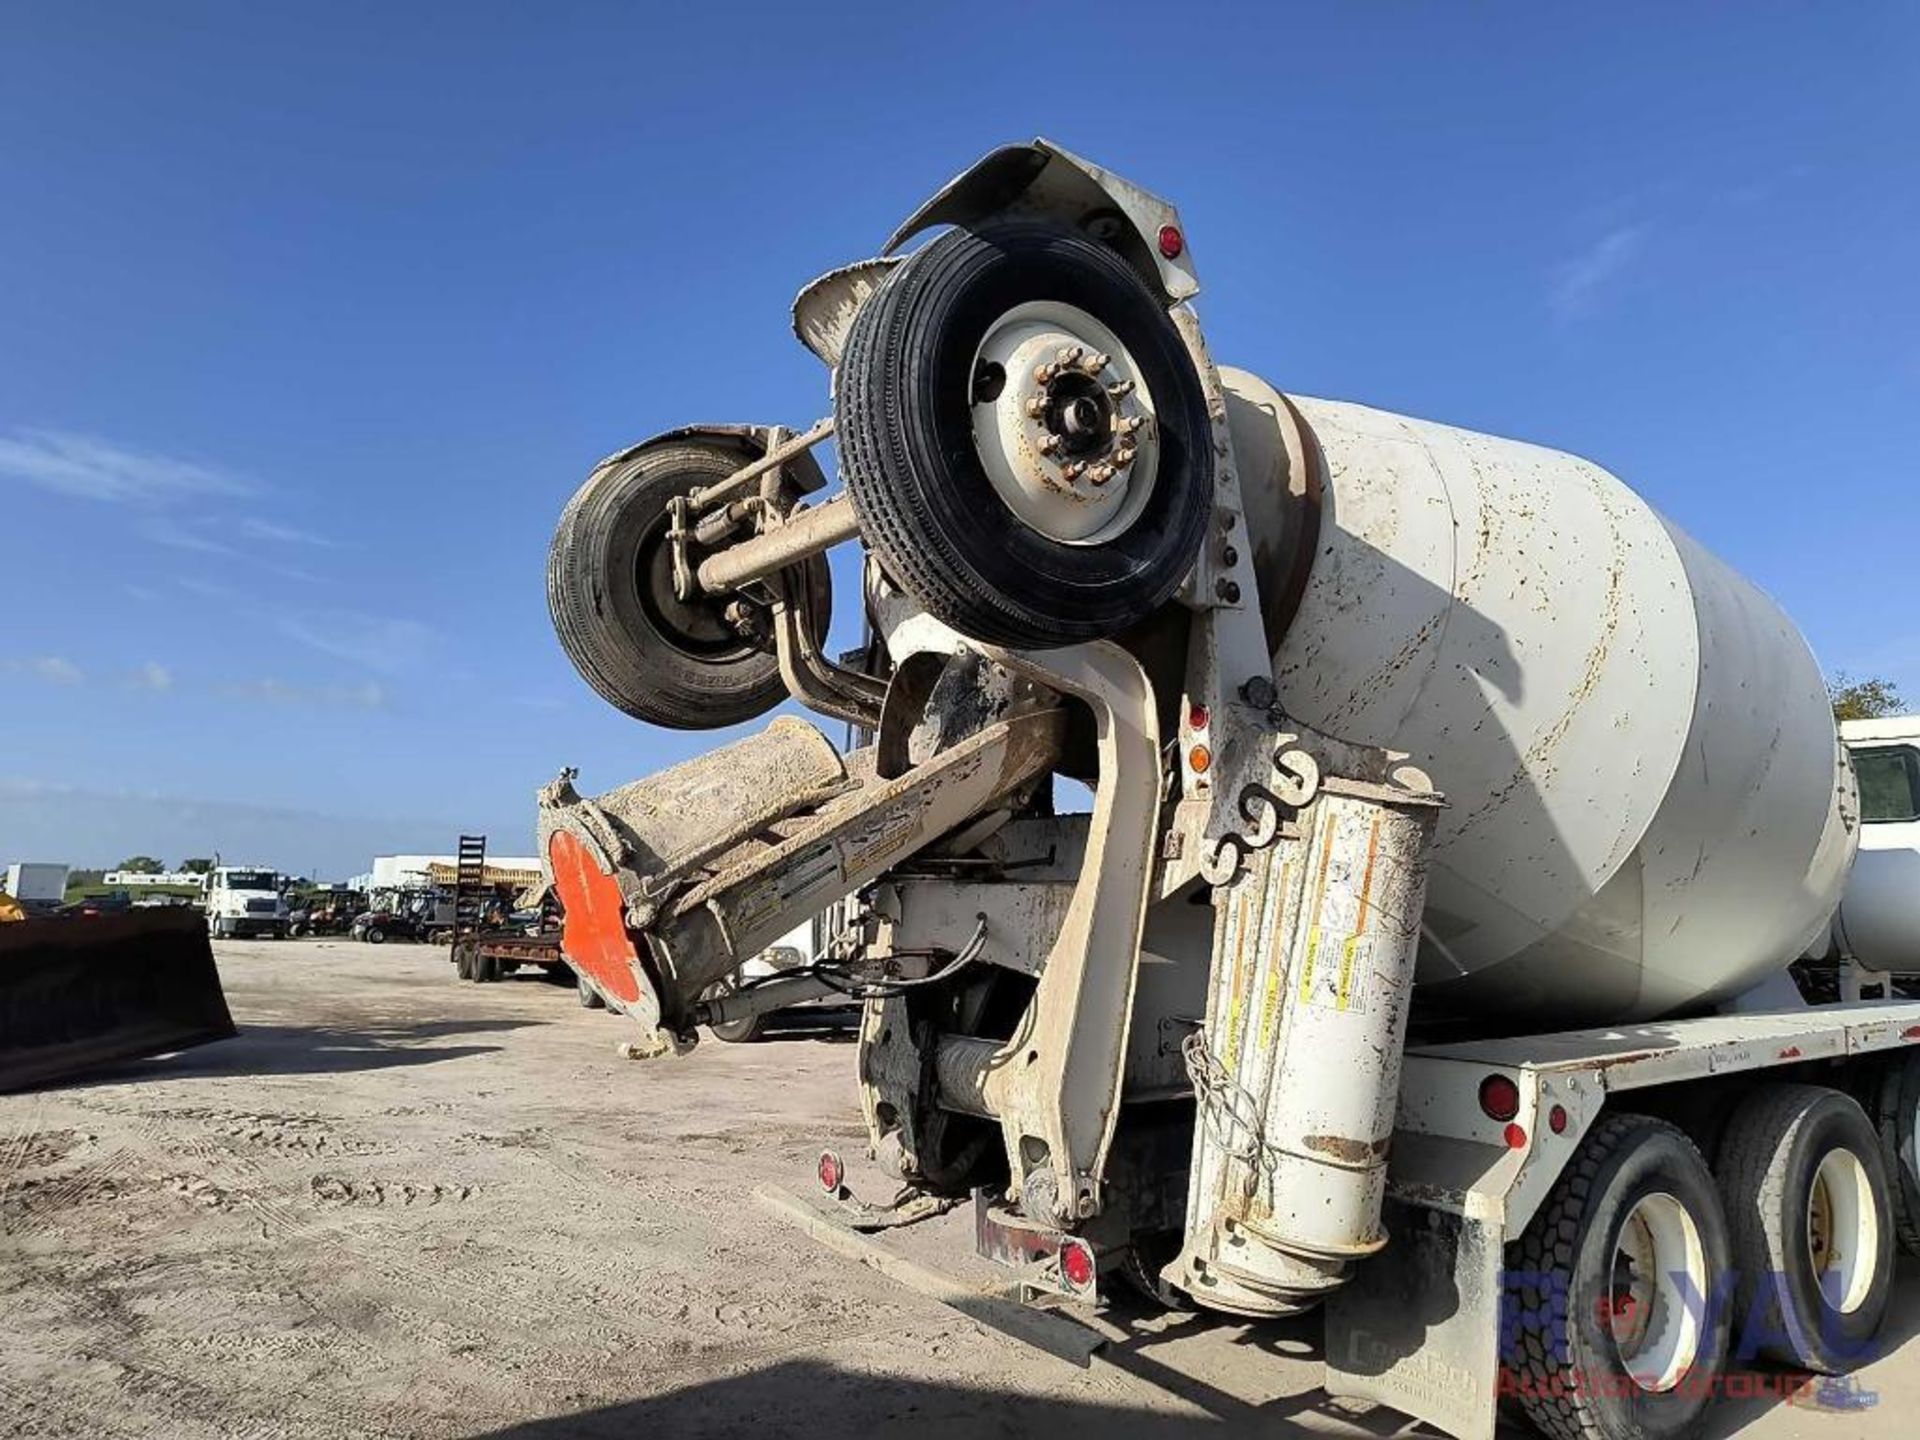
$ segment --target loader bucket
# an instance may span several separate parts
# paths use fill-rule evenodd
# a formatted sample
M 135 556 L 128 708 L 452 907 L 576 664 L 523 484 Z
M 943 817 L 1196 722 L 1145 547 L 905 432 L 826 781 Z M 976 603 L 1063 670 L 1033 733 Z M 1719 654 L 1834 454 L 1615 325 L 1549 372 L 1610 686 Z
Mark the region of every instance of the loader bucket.
M 0 925 L 0 1092 L 36 1087 L 115 1062 L 157 1054 L 234 1036 L 236 1031 L 223 995 L 202 916 L 184 909 L 159 909 L 115 915 L 54 917 Z

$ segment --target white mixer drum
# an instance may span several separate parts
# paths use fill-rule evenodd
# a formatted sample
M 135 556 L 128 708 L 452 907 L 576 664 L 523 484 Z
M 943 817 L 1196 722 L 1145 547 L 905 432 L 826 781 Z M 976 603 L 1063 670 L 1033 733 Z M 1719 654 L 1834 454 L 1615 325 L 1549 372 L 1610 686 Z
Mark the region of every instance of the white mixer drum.
M 1855 851 L 1857 805 L 1819 668 L 1798 631 L 1770 599 L 1692 541 L 1602 468 L 1562 453 L 1342 403 L 1281 397 L 1256 376 L 1224 371 L 1263 587 L 1285 592 L 1285 555 L 1317 488 L 1319 526 L 1291 622 L 1268 606 L 1280 700 L 1289 713 L 1334 735 L 1408 751 L 1449 798 L 1435 837 L 1416 1000 L 1426 1013 L 1507 1014 L 1570 1025 L 1649 1019 L 1746 990 L 1796 957 L 1833 912 Z

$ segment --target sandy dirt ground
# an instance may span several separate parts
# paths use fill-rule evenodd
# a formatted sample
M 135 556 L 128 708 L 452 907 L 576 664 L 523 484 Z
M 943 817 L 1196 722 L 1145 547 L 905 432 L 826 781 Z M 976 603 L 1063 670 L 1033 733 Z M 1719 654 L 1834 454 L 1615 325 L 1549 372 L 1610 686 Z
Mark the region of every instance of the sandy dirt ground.
M 1091 1426 L 1104 1435 L 1399 1433 L 1409 1424 L 1391 1411 L 1348 1411 L 1318 1392 L 1318 1327 L 1140 1319 L 1112 1360 L 1080 1367 L 1030 1348 L 820 1246 L 749 1199 L 758 1184 L 804 1189 L 823 1143 L 857 1158 L 863 1146 L 846 1035 L 801 1027 L 747 1047 L 704 1043 L 683 1062 L 628 1063 L 614 1053 L 623 1023 L 528 974 L 491 987 L 457 983 L 442 950 L 306 941 L 220 943 L 216 952 L 242 1037 L 41 1094 L 0 1097 L 0 1435 L 97 1437 L 617 1436 L 827 1433 L 1042 1437 Z M 1904 1266 L 1886 1355 L 1860 1377 L 1880 1402 L 1869 1410 L 1833 1414 L 1759 1402 L 1723 1403 L 1713 1431 L 1762 1437 L 1908 1434 L 1920 1391 L 1920 1269 Z M 967 1245 L 964 1215 L 895 1242 L 925 1260 Z M 855 1183 L 884 1194 L 876 1173 L 856 1162 Z

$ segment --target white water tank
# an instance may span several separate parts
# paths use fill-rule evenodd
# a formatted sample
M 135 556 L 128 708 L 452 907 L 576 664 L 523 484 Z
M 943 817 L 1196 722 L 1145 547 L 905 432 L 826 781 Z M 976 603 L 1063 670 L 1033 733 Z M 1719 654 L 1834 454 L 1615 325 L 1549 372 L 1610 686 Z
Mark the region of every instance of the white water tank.
M 1749 988 L 1796 958 L 1833 913 L 1855 853 L 1858 807 L 1819 668 L 1798 631 L 1770 599 L 1688 538 L 1604 469 L 1567 454 L 1347 404 L 1281 396 L 1254 375 L 1227 370 L 1232 419 L 1283 707 L 1306 723 L 1343 738 L 1407 750 L 1449 799 L 1436 833 L 1416 999 L 1427 1013 L 1497 1014 L 1563 1026 L 1643 1020 L 1702 1005 Z

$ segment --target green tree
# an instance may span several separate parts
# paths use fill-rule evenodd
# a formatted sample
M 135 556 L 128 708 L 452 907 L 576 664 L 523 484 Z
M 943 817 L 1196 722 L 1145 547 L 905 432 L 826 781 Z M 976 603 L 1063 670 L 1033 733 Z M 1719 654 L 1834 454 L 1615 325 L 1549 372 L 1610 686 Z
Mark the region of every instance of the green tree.
M 1880 677 L 1872 677 L 1856 680 L 1843 671 L 1835 674 L 1827 687 L 1836 721 L 1875 719 L 1897 714 L 1906 707 L 1895 683 Z
M 144 874 L 158 874 L 163 872 L 164 867 L 161 861 L 154 857 L 143 855 L 136 855 L 123 860 L 116 868 L 122 871 Z
M 181 860 L 177 869 L 182 873 L 197 874 L 204 874 L 212 870 L 214 863 L 211 858 L 195 857 Z

